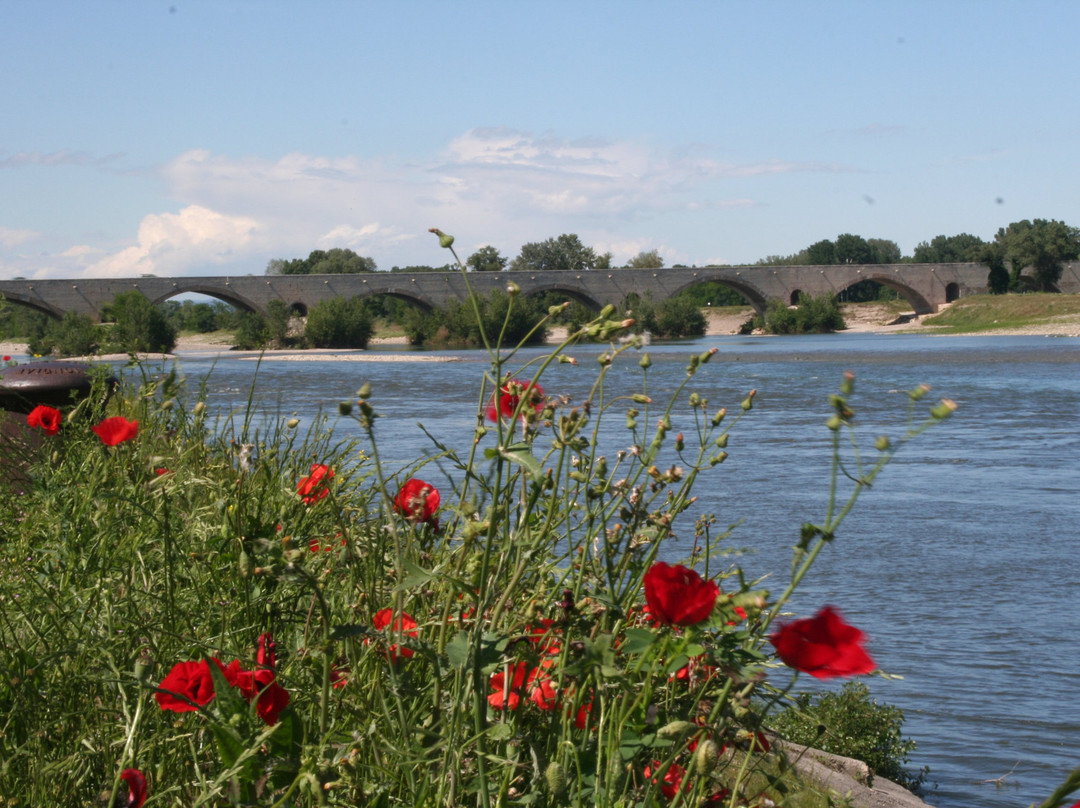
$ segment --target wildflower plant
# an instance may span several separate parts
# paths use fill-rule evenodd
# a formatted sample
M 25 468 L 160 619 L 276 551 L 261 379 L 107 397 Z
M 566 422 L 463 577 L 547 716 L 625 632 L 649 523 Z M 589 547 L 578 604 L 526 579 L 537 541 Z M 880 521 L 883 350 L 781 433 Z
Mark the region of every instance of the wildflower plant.
M 608 306 L 546 355 L 528 358 L 480 328 L 492 364 L 478 385 L 475 423 L 465 452 L 432 438 L 444 479 L 422 462 L 392 475 L 380 452 L 377 383 L 365 384 L 339 408 L 362 428 L 360 441 L 337 441 L 327 419 L 258 421 L 250 408 L 211 423 L 200 395 L 191 400 L 176 372 L 144 375 L 102 414 L 80 404 L 62 417 L 39 413 L 30 492 L 0 501 L 0 520 L 20 526 L 1 540 L 0 588 L 0 792 L 26 804 L 245 805 L 592 805 L 830 805 L 829 795 L 792 777 L 769 730 L 769 710 L 782 702 L 794 669 L 817 677 L 857 675 L 874 669 L 861 633 L 824 604 L 818 617 L 787 621 L 784 606 L 861 494 L 905 443 L 953 412 L 950 401 L 926 407 L 924 387 L 911 391 L 905 432 L 865 455 L 854 435 L 853 377 L 828 402 L 834 457 L 823 519 L 802 526 L 789 581 L 776 591 L 746 577 L 696 508 L 694 486 L 728 458 L 728 434 L 753 415 L 754 390 L 733 402 L 712 402 L 695 387 L 716 351 L 691 354 L 680 386 L 662 402 L 650 392 L 650 359 L 632 339 L 604 350 L 587 397 L 570 401 L 545 374 L 556 363 L 574 364 L 573 346 L 583 340 L 610 341 L 634 325 Z M 637 361 L 641 387 L 612 389 L 611 367 Z M 688 558 L 673 558 L 673 537 L 692 533 L 696 545 Z M 452 250 L 453 238 L 436 230 L 442 247 Z

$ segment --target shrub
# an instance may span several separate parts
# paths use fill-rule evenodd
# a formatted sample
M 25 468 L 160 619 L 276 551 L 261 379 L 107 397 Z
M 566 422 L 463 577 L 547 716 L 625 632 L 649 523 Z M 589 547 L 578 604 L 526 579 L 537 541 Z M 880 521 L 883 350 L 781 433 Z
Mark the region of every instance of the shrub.
M 310 310 L 304 332 L 305 341 L 314 348 L 365 348 L 373 333 L 373 324 L 361 298 L 355 297 L 349 299 L 338 297 L 319 303 Z
M 47 320 L 41 333 L 31 336 L 28 342 L 28 349 L 33 355 L 46 356 L 52 354 L 60 356 L 81 356 L 92 355 L 97 351 L 101 335 L 101 328 L 87 316 L 68 311 L 61 320 Z
M 167 353 L 175 347 L 176 330 L 161 310 L 153 305 L 141 292 L 134 291 L 119 293 L 107 310 L 114 322 L 107 332 L 106 350 L 112 352 L 136 353 L 140 352 Z
M 800 693 L 792 706 L 779 713 L 772 722 L 772 729 L 787 740 L 834 754 L 863 761 L 874 774 L 882 776 L 917 792 L 924 781 L 927 768 L 914 775 L 904 768 L 917 742 L 902 737 L 903 712 L 895 706 L 880 704 L 870 696 L 869 688 L 861 681 L 847 681 L 838 692 L 813 694 L 806 692 Z

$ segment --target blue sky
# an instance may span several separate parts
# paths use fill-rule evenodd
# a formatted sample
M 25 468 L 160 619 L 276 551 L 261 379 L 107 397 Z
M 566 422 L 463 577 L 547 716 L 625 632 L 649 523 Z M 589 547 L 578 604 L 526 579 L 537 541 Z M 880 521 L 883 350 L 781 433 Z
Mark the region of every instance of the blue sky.
M 1080 69 L 1080 4 L 1065 2 L 585 2 L 298 2 L 199 0 L 62 2 L 6 0 L 0 50 L 0 278 L 263 273 L 269 259 L 303 257 L 315 248 L 348 247 L 375 259 L 380 268 L 446 262 L 428 227 L 454 233 L 463 255 L 491 243 L 512 259 L 524 243 L 572 232 L 620 264 L 641 250 L 658 249 L 668 264 L 749 263 L 847 232 L 897 241 L 905 254 L 936 235 L 969 232 L 986 239 L 1011 221 L 1040 217 L 1080 224 L 1080 108 L 1075 91 Z

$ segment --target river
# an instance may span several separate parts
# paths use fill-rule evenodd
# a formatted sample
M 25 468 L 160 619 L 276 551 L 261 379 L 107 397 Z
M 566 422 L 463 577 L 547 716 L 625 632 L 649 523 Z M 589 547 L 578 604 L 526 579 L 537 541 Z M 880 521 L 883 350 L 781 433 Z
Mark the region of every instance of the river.
M 1075 549 L 1080 513 L 1080 339 L 1031 337 L 945 337 L 867 334 L 777 338 L 719 337 L 651 347 L 650 391 L 656 399 L 682 379 L 688 356 L 714 346 L 720 350 L 691 388 L 734 412 L 750 388 L 758 390 L 753 410 L 731 435 L 728 460 L 697 488 L 705 506 L 725 525 L 742 520 L 730 543 L 752 551 L 741 562 L 755 576 L 773 571 L 782 582 L 801 522 L 821 520 L 827 493 L 829 396 L 846 370 L 856 373 L 855 409 L 868 452 L 878 433 L 897 435 L 907 390 L 922 382 L 933 387 L 929 399 L 952 398 L 960 407 L 953 417 L 904 449 L 861 501 L 803 586 L 791 608 L 803 617 L 829 602 L 870 636 L 869 650 L 882 669 L 903 679 L 867 678 L 873 697 L 904 709 L 904 734 L 919 743 L 910 766 L 930 766 L 925 800 L 941 807 L 1026 805 L 1041 801 L 1080 760 L 1080 644 L 1071 632 L 1080 627 L 1080 553 Z M 382 455 L 394 463 L 414 460 L 432 449 L 416 423 L 460 446 L 472 433 L 479 377 L 488 364 L 482 351 L 440 352 L 449 362 L 402 362 L 403 349 L 379 351 L 388 361 L 352 363 L 308 356 L 306 362 L 256 361 L 228 355 L 182 355 L 182 369 L 191 380 L 209 374 L 209 404 L 216 412 L 242 407 L 253 384 L 259 405 L 308 420 L 319 410 L 329 413 L 341 435 L 357 427 L 336 415 L 337 404 L 370 380 Z M 579 366 L 559 365 L 544 379 L 545 390 L 581 399 L 594 377 L 599 346 L 574 349 Z M 637 355 L 619 359 L 612 375 L 617 386 L 638 377 Z M 435 481 L 440 474 L 429 466 L 424 478 Z M 687 549 L 674 542 L 672 558 Z

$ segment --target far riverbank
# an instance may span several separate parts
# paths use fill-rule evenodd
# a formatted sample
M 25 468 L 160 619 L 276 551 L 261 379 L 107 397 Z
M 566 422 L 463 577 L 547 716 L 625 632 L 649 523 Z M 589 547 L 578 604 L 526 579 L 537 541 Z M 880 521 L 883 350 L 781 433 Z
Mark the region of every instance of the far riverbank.
M 846 327 L 840 334 L 908 334 L 947 335 L 1080 337 L 1080 295 L 1060 295 L 1046 296 L 1051 302 L 1060 302 L 1060 306 L 1049 306 L 1044 317 L 1033 317 L 1025 310 L 1022 325 L 1010 325 L 1014 320 L 1006 313 L 997 318 L 997 309 L 1030 309 L 1032 303 L 1040 295 L 1010 296 L 964 300 L 965 306 L 977 310 L 985 308 L 988 315 L 969 330 L 955 324 L 944 326 L 933 322 L 941 313 L 920 317 L 909 311 L 900 311 L 895 304 L 885 303 L 845 304 L 842 309 Z M 750 306 L 742 308 L 705 309 L 706 323 L 706 336 L 728 336 L 740 333 L 741 328 L 755 313 Z M 178 338 L 176 350 L 182 352 L 224 352 L 232 349 L 229 334 L 195 334 Z M 387 346 L 408 344 L 405 336 L 374 336 L 369 343 L 369 349 Z M 0 343 L 0 355 L 27 355 L 28 349 L 26 342 L 4 341 Z M 555 345 L 565 339 L 567 331 L 561 326 L 549 330 L 547 342 Z M 282 351 L 268 351 L 269 356 L 278 353 L 316 355 L 316 351 L 288 349 Z M 403 354 L 398 357 L 401 361 L 425 361 L 422 357 Z

